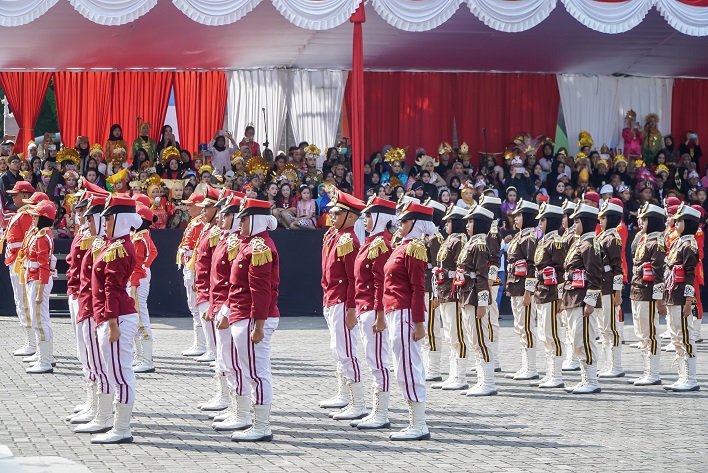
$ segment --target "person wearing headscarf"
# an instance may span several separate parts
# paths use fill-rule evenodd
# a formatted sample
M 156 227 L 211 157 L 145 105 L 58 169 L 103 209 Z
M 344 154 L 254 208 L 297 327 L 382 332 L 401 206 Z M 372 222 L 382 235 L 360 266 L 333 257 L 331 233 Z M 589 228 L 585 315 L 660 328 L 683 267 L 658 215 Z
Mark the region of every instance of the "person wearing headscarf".
M 161 130 L 161 134 L 160 139 L 156 146 L 156 155 L 160 156 L 162 150 L 168 147 L 172 146 L 181 151 L 180 143 L 176 141 L 171 125 L 163 125 Z
M 208 149 L 212 154 L 212 166 L 219 174 L 223 175 L 226 171 L 231 169 L 231 157 L 234 153 L 237 147 L 237 145 L 231 133 L 219 130 L 208 144 Z M 229 146 L 227 143 L 227 138 L 230 144 Z
M 424 283 L 427 255 L 424 238 L 435 233 L 436 228 L 433 222 L 433 209 L 410 201 L 403 208 L 398 217 L 400 224 L 399 233 L 402 239 L 400 245 L 394 249 L 384 268 L 385 277 L 383 304 L 398 385 L 408 405 L 409 425 L 401 431 L 391 434 L 389 438 L 396 441 L 428 440 L 430 435 L 425 419 L 425 405 L 427 398 L 425 379 L 425 370 L 421 352 L 423 339 L 425 335 L 425 290 Z
M 238 208 L 239 212 L 234 215 L 237 206 L 226 206 L 225 219 L 231 213 L 233 219 L 239 219 L 241 240 L 236 258 L 231 268 L 228 321 L 240 364 L 244 369 L 243 395 L 250 396 L 253 409 L 252 427 L 246 430 L 234 432 L 230 439 L 235 442 L 256 442 L 272 440 L 270 417 L 273 389 L 271 366 L 271 338 L 278 326 L 280 314 L 277 306 L 280 280 L 279 254 L 269 232 L 277 228 L 277 220 L 270 213 L 269 202 L 247 198 Z
M 133 441 L 130 425 L 132 411 L 135 400 L 135 375 L 132 365 L 134 350 L 134 340 L 138 330 L 139 318 L 135 308 L 135 302 L 126 291 L 129 279 L 136 262 L 135 252 L 130 236 L 131 230 L 141 227 L 142 219 L 135 211 L 135 201 L 126 194 L 118 194 L 107 198 L 103 212 L 106 239 L 105 244 L 94 258 L 91 287 L 97 335 L 101 357 L 109 383 L 115 394 L 115 414 L 112 430 L 92 438 L 91 443 L 102 444 L 129 443 Z
M 148 156 L 150 162 L 155 163 L 157 158 L 157 152 L 156 150 L 157 144 L 154 139 L 150 138 L 149 134 L 152 125 L 148 122 L 141 122 L 138 126 L 138 137 L 133 141 L 131 155 L 134 160 L 137 157 L 138 149 L 144 149 Z
M 480 199 L 479 205 L 493 213 L 493 220 L 487 235 L 486 245 L 489 256 L 489 265 L 488 278 L 490 285 L 490 289 L 491 297 L 489 305 L 489 320 L 490 324 L 489 343 L 494 364 L 494 372 L 501 372 L 501 368 L 498 350 L 500 329 L 499 318 L 499 307 L 498 303 L 499 295 L 499 291 L 503 284 L 502 278 L 498 274 L 504 271 L 502 263 L 502 239 L 499 230 L 499 223 L 502 217 L 501 208 L 502 203 L 500 198 L 485 193 Z
M 110 129 L 109 136 L 106 142 L 104 149 L 104 155 L 109 159 L 113 156 L 113 152 L 116 147 L 121 147 L 127 149 L 127 144 L 124 140 L 121 126 L 117 124 L 113 124 Z
M 365 239 L 359 250 L 355 260 L 354 274 L 355 278 L 355 298 L 359 329 L 366 356 L 366 361 L 373 378 L 372 388 L 374 409 L 368 416 L 359 421 L 353 420 L 351 424 L 361 430 L 385 428 L 390 427 L 388 412 L 390 385 L 388 330 L 385 323 L 383 301 L 384 267 L 392 252 L 387 231 L 388 225 L 395 220 L 396 203 L 373 196 L 363 210 L 365 230 L 370 234 Z M 336 420 L 340 414 L 335 414 Z

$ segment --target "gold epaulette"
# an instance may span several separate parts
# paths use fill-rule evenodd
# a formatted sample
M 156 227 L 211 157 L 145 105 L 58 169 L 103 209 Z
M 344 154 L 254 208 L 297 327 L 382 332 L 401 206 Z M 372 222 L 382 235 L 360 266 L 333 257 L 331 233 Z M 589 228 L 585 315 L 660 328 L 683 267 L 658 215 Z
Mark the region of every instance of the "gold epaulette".
M 85 251 L 87 251 L 92 245 L 95 239 L 95 237 L 89 233 L 87 233 L 81 238 L 79 246 L 80 250 Z
M 426 262 L 428 261 L 427 255 L 427 251 L 425 245 L 423 241 L 419 239 L 411 239 L 406 248 L 406 254 L 416 259 Z
M 135 242 L 139 241 L 144 240 L 144 235 L 147 230 L 141 230 L 143 231 L 135 232 L 131 235 L 131 241 L 135 243 Z
M 563 243 L 563 239 L 560 235 L 556 234 L 553 239 L 554 240 L 554 244 L 557 250 L 558 249 L 562 249 Z
M 472 245 L 476 244 L 478 249 L 482 251 L 486 251 L 487 247 L 486 242 L 486 236 L 483 234 L 479 234 L 474 237 L 469 241 Z M 475 243 L 475 239 L 477 240 Z
M 493 221 L 490 229 L 489 234 L 494 235 L 498 234 L 498 225 L 496 221 L 497 220 Z
M 105 246 L 105 241 L 103 237 L 99 236 L 95 237 L 91 245 L 91 249 L 92 255 L 95 258 L 103 247 Z
M 697 242 L 693 236 L 690 236 L 693 238 L 690 238 L 690 246 L 691 250 L 695 253 L 698 253 L 698 247 Z
M 368 254 L 368 259 L 372 260 L 376 258 L 381 254 L 388 252 L 388 248 L 386 244 L 385 239 L 381 236 L 377 236 L 371 243 Z
M 107 247 L 103 257 L 103 262 L 112 262 L 119 258 L 127 257 L 127 253 L 124 247 L 125 239 L 119 239 L 114 242 L 108 247 Z
M 593 238 L 593 247 L 596 254 L 599 255 L 601 254 L 601 246 L 598 240 L 598 238 Z
M 354 242 L 352 237 L 350 233 L 344 233 L 339 239 L 337 243 L 337 256 L 340 257 L 345 256 L 349 254 L 354 251 Z
M 435 233 L 434 236 L 438 241 L 441 245 L 444 241 L 444 238 L 440 232 L 439 231 Z
M 240 246 L 241 241 L 236 233 L 232 233 L 227 239 L 227 244 L 228 260 L 233 261 L 236 257 L 238 253 Z
M 212 249 L 214 247 L 218 244 L 221 234 L 221 229 L 215 226 L 211 228 L 208 236 L 209 240 L 209 245 Z
M 266 264 L 272 262 L 272 252 L 269 246 L 266 244 L 264 239 L 260 237 L 254 237 L 249 243 L 252 249 L 252 266 L 261 266 Z

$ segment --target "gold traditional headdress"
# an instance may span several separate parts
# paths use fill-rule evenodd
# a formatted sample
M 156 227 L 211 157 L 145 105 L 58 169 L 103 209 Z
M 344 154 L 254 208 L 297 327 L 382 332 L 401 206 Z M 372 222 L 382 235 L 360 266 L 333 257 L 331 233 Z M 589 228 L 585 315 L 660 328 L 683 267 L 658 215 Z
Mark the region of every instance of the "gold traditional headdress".
M 56 160 L 59 164 L 65 161 L 70 161 L 74 164 L 78 166 L 80 163 L 81 158 L 79 153 L 75 148 L 63 147 L 57 154 Z
M 401 163 L 405 161 L 406 153 L 406 149 L 400 148 L 391 148 L 385 153 L 384 162 L 392 163 L 397 162 Z
M 245 167 L 246 170 L 249 175 L 255 174 L 259 170 L 263 171 L 264 176 L 268 172 L 269 168 L 268 163 L 266 159 L 260 156 L 255 156 L 250 158 L 247 163 Z
M 161 158 L 160 158 L 163 165 L 166 165 L 169 160 L 174 157 L 179 160 L 180 156 L 180 150 L 173 146 L 170 146 L 162 150 Z
M 578 148 L 582 149 L 582 148 L 587 146 L 588 147 L 592 148 L 594 144 L 593 140 L 591 136 L 587 131 L 583 130 L 579 133 L 578 138 Z
M 309 156 L 319 157 L 321 155 L 321 151 L 316 145 L 312 144 L 311 144 L 304 148 L 304 153 L 306 157 Z

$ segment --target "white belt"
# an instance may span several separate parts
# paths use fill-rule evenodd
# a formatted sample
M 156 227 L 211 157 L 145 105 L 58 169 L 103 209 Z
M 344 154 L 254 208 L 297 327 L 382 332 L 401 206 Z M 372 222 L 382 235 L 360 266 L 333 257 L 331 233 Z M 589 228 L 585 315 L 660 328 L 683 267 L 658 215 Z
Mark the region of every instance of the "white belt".
M 34 269 L 39 268 L 39 263 L 37 262 L 27 262 L 27 268 L 31 268 Z
M 453 279 L 454 279 L 456 272 L 457 271 L 449 271 L 447 272 L 448 278 Z
M 14 249 L 19 248 L 22 246 L 22 242 L 18 242 L 14 243 L 8 243 L 6 248 L 11 250 Z
M 475 279 L 477 275 L 476 276 L 476 272 L 470 272 L 467 274 L 471 279 Z
M 604 271 L 606 272 L 610 272 L 612 269 L 610 265 L 605 265 L 604 267 Z
M 429 270 L 433 268 L 433 265 L 430 263 L 427 264 L 427 269 Z

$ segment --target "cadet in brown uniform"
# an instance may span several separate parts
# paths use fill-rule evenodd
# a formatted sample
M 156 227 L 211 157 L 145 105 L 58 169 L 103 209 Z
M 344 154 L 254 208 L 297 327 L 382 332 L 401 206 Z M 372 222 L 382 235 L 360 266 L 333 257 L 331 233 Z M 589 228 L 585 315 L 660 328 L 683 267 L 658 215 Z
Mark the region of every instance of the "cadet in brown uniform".
M 646 204 L 640 210 L 638 214 L 642 230 L 636 242 L 636 248 L 634 252 L 633 267 L 630 290 L 630 295 L 635 333 L 638 337 L 643 359 L 643 374 L 637 378 L 628 381 L 636 386 L 661 385 L 660 370 L 660 342 L 657 331 L 659 326 L 658 315 L 666 312 L 662 298 L 664 293 L 664 277 L 666 250 L 663 233 L 665 229 L 665 216 L 664 209 L 651 204 Z
M 490 229 L 487 235 L 487 249 L 489 256 L 489 267 L 488 276 L 490 287 L 489 322 L 490 326 L 489 343 L 491 350 L 495 372 L 501 372 L 501 368 L 498 351 L 500 329 L 499 320 L 499 308 L 497 303 L 498 293 L 502 285 L 501 280 L 498 275 L 500 267 L 501 251 L 501 245 L 502 239 L 499 231 L 498 224 L 501 217 L 501 207 L 502 203 L 499 198 L 485 194 L 480 199 L 479 205 L 484 208 L 492 212 L 493 218 Z
M 673 343 L 676 349 L 676 358 L 678 363 L 679 379 L 674 383 L 663 388 L 677 392 L 696 391 L 700 389 L 696 376 L 696 351 L 692 333 L 689 328 L 693 322 L 693 306 L 696 301 L 694 284 L 696 267 L 698 263 L 698 246 L 695 238 L 695 234 L 699 228 L 701 212 L 682 203 L 675 216 L 676 230 L 681 236 L 672 243 L 666 261 L 664 302 L 667 310 L 667 321 Z
M 519 336 L 521 345 L 522 363 L 521 368 L 514 373 L 505 374 L 505 378 L 520 380 L 530 380 L 539 378 L 536 366 L 536 350 L 535 329 L 536 309 L 531 296 L 535 290 L 537 281 L 534 263 L 534 256 L 537 244 L 537 236 L 535 230 L 538 205 L 521 199 L 513 213 L 515 226 L 519 231 L 511 241 L 508 252 L 508 266 L 506 286 L 506 293 L 510 296 L 515 332 Z
M 625 375 L 622 365 L 621 356 L 621 335 L 617 326 L 618 315 L 622 301 L 621 293 L 623 286 L 622 252 L 624 251 L 624 243 L 617 229 L 622 222 L 622 217 L 624 211 L 622 201 L 617 199 L 611 199 L 604 203 L 599 213 L 600 226 L 602 230 L 596 237 L 601 246 L 603 261 L 602 308 L 598 310 L 598 322 L 601 339 L 601 351 L 600 360 L 605 360 L 606 368 L 598 374 L 600 378 L 617 378 Z
M 562 306 L 562 296 L 559 295 L 560 304 L 562 309 L 561 314 L 561 323 L 565 330 L 564 342 L 564 346 L 565 359 L 562 365 L 562 371 L 576 371 L 580 370 L 579 361 L 573 350 L 573 343 L 571 331 L 568 321 L 567 312 Z M 562 207 L 564 212 L 562 233 L 559 231 L 562 236 L 564 254 L 567 255 L 572 245 L 579 237 L 575 233 L 573 220 L 568 217 L 576 211 L 576 204 L 570 201 L 565 201 Z
M 562 226 L 564 214 L 561 207 L 542 203 L 538 217 L 540 228 L 544 236 L 539 240 L 534 256 L 534 261 L 539 277 L 534 297 L 538 313 L 538 332 L 539 338 L 545 348 L 546 360 L 546 374 L 542 379 L 531 383 L 542 388 L 560 388 L 565 386 L 562 377 L 563 347 L 559 336 L 560 324 L 558 320 L 560 311 L 559 302 L 559 293 L 564 281 L 564 262 L 566 253 L 564 249 L 563 239 L 558 232 Z
M 580 237 L 571 246 L 564 263 L 566 278 L 563 294 L 563 305 L 567 312 L 573 340 L 573 348 L 580 361 L 580 366 L 582 375 L 581 382 L 574 386 L 566 388 L 566 391 L 578 394 L 600 393 L 601 389 L 597 381 L 597 351 L 595 343 L 598 330 L 595 309 L 601 307 L 601 290 L 603 273 L 601 249 L 594 236 L 599 210 L 581 203 L 571 217 L 575 224 L 575 233 Z
M 442 340 L 440 336 L 441 326 L 441 318 L 439 304 L 433 282 L 433 268 L 437 260 L 437 255 L 444 239 L 440 231 L 436 231 L 434 235 L 426 236 L 425 240 L 428 256 L 427 268 L 425 274 L 425 286 L 426 304 L 428 315 L 426 322 L 426 336 L 423 340 L 423 355 L 426 371 L 426 381 L 442 381 L 440 370 L 440 365 L 442 345 Z M 423 205 L 427 207 L 433 208 L 433 222 L 438 229 L 442 224 L 442 219 L 448 209 L 442 204 L 429 198 Z
M 469 388 L 466 380 L 467 352 L 462 321 L 461 308 L 453 283 L 457 266 L 457 260 L 467 239 L 465 232 L 466 221 L 464 219 L 467 211 L 453 204 L 443 218 L 448 235 L 437 254 L 437 266 L 434 270 L 445 341 L 450 345 L 450 369 L 448 378 L 444 381 L 430 385 L 433 389 L 454 390 L 460 390 Z

